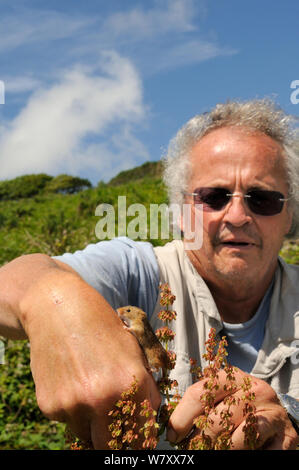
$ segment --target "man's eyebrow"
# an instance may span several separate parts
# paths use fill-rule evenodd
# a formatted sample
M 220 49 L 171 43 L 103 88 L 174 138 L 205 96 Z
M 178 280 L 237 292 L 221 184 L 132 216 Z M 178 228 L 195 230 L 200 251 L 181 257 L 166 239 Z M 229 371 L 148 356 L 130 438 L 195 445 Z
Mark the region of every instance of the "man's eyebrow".
M 261 190 L 273 191 L 278 190 L 267 184 L 255 184 L 257 185 L 253 185 L 249 187 L 248 187 L 246 191 Z
M 220 180 L 212 180 L 203 184 L 204 183 L 199 183 L 193 186 L 200 187 L 214 187 L 212 188 L 221 187 L 226 188 L 231 185 L 230 184 L 228 181 Z

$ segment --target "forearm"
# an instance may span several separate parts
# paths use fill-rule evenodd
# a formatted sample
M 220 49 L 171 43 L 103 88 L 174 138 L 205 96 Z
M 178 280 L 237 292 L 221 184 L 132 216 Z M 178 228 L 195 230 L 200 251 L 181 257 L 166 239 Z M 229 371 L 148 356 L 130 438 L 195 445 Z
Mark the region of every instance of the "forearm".
M 3 266 L 0 270 L 0 335 L 14 339 L 24 339 L 27 337 L 26 324 L 28 312 L 30 309 L 30 302 L 34 303 L 39 296 L 43 285 L 48 285 L 50 279 L 55 280 L 59 283 L 63 283 L 63 278 L 69 278 L 71 274 L 79 279 L 79 277 L 73 270 L 67 266 L 54 260 L 47 255 L 37 254 L 32 254 L 19 257 Z M 44 300 L 40 297 L 41 309 Z
M 37 403 L 43 413 L 50 419 L 66 422 L 74 434 L 84 440 L 92 440 L 95 449 L 106 449 L 110 436 L 108 429 L 110 422 L 109 411 L 122 392 L 130 387 L 134 378 L 138 381 L 139 389 L 135 398 L 141 402 L 147 397 L 154 409 L 158 409 L 160 402 L 160 395 L 152 375 L 148 372 L 145 358 L 135 337 L 124 329 L 122 321 L 106 300 L 92 287 L 85 282 L 74 270 L 63 263 L 42 255 L 28 255 L 9 263 L 0 270 L 0 334 L 15 338 L 29 338 L 31 371 L 35 385 Z

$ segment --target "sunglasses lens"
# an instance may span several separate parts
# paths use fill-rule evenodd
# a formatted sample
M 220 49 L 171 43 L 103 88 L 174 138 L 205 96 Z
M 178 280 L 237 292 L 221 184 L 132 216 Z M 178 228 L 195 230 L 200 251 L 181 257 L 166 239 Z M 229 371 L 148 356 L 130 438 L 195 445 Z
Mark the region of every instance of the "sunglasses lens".
M 276 191 L 260 190 L 253 190 L 248 192 L 245 200 L 252 212 L 259 215 L 270 216 L 280 213 L 283 207 L 284 201 L 283 202 L 284 196 L 282 193 Z M 210 187 L 205 187 L 203 188 L 198 188 L 194 190 L 194 202 L 197 204 L 203 204 L 203 209 L 206 211 L 216 211 L 221 210 L 224 208 L 231 198 L 229 190 L 224 188 Z
M 281 212 L 284 202 L 280 200 L 285 196 L 279 192 L 273 191 L 259 190 L 256 190 L 248 192 L 248 196 L 251 196 L 247 200 L 248 205 L 251 211 L 257 214 L 267 216 L 275 215 Z
M 227 196 L 228 190 L 224 188 L 211 188 L 205 187 L 207 188 L 201 188 L 195 189 L 194 193 L 196 194 L 194 197 L 194 202 L 197 204 L 203 204 L 205 211 L 212 210 L 220 210 L 229 202 L 229 197 Z

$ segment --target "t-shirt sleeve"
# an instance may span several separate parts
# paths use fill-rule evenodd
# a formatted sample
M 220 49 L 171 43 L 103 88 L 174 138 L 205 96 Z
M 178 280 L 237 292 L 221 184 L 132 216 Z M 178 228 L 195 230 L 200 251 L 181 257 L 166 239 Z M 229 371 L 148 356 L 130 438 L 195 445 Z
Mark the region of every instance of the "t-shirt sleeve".
M 72 267 L 86 282 L 97 290 L 107 301 L 114 309 L 118 308 L 122 306 L 131 305 L 137 306 L 142 309 L 150 316 L 154 310 L 159 292 L 159 283 L 160 277 L 158 264 L 154 253 L 153 246 L 147 242 L 137 242 L 125 237 L 120 237 L 109 241 L 101 241 L 97 243 L 88 245 L 84 250 L 79 250 L 73 253 L 66 253 L 60 256 L 54 256 L 53 258 L 65 263 Z

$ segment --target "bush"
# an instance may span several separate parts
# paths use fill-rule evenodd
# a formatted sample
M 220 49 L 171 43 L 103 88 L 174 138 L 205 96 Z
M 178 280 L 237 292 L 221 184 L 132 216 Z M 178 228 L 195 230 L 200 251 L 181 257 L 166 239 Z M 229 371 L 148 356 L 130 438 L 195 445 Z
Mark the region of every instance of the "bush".
M 89 180 L 64 174 L 61 174 L 52 179 L 46 186 L 46 191 L 50 192 L 68 194 L 72 194 L 83 190 L 91 187 L 92 186 Z
M 21 176 L 14 179 L 0 182 L 0 199 L 4 200 L 26 198 L 31 197 L 37 194 L 42 191 L 48 182 L 52 180 L 53 177 L 43 173 L 41 174 L 34 174 Z

